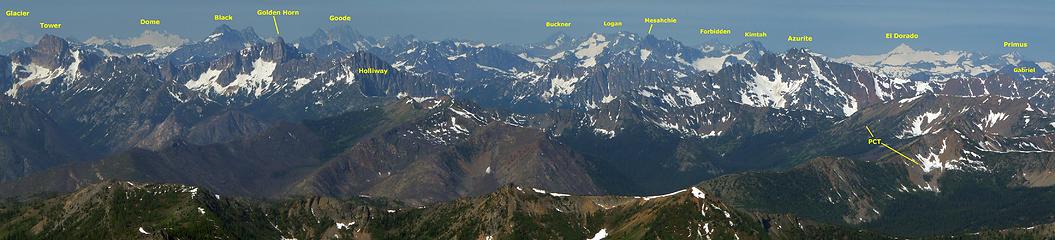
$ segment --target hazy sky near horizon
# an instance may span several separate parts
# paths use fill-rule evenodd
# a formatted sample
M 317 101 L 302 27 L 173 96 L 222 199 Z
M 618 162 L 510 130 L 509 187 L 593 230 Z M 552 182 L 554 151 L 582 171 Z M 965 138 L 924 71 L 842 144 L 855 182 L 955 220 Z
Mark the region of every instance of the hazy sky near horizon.
M 645 33 L 649 26 L 641 21 L 646 17 L 671 17 L 679 19 L 677 24 L 654 26 L 653 34 L 661 38 L 670 37 L 691 45 L 712 41 L 736 44 L 745 41 L 742 31 L 765 31 L 770 36 L 761 41 L 771 50 L 782 50 L 792 47 L 806 47 L 826 55 L 871 54 L 886 52 L 903 42 L 918 49 L 947 50 L 966 50 L 999 55 L 1013 51 L 1035 60 L 1055 60 L 1055 1 L 1017 0 L 1000 1 L 844 0 L 839 1 L 803 0 L 789 1 L 767 0 L 697 0 L 641 1 L 619 0 L 600 1 L 590 0 L 571 1 L 551 0 L 518 1 L 512 0 L 456 0 L 434 1 L 423 0 L 369 1 L 290 0 L 270 1 L 229 0 L 221 1 L 190 0 L 182 1 L 116 0 L 79 1 L 38 0 L 3 0 L 0 9 L 31 11 L 30 17 L 0 17 L 0 40 L 15 38 L 33 40 L 46 33 L 85 40 L 93 36 L 124 38 L 136 36 L 147 30 L 171 33 L 193 41 L 202 39 L 221 23 L 237 28 L 253 27 L 262 38 L 276 37 L 272 18 L 254 14 L 259 9 L 292 9 L 301 11 L 301 16 L 279 16 L 278 21 L 284 39 L 295 40 L 319 29 L 348 24 L 364 34 L 375 36 L 414 35 L 422 39 L 465 39 L 490 43 L 527 43 L 541 41 L 558 32 L 580 35 L 596 32 L 623 31 Z M 921 39 L 893 40 L 882 38 L 885 32 L 918 33 Z M 706 36 L 698 33 L 699 28 L 723 28 L 732 30 L 734 34 L 722 36 Z M 813 43 L 788 43 L 785 38 L 789 35 L 813 35 Z M 570 21 L 573 27 L 564 29 L 544 28 L 545 21 Z M 1001 47 L 1003 41 L 1029 42 L 1029 48 L 1016 50 Z M 353 21 L 345 23 L 332 23 L 327 20 L 328 15 L 350 15 Z M 62 29 L 48 30 L 39 28 L 40 21 L 64 24 Z M 212 21 L 212 14 L 227 14 L 235 16 L 232 22 Z M 623 21 L 622 28 L 603 28 L 600 23 L 605 20 Z M 162 25 L 139 25 L 140 18 L 161 19 Z

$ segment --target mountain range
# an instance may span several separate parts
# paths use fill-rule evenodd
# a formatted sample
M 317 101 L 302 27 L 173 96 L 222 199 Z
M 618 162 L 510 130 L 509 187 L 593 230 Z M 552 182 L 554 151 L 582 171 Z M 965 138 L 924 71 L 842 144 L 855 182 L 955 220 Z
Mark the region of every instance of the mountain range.
M 917 51 L 903 45 L 884 55 L 831 58 L 804 48 L 772 53 L 757 42 L 687 46 L 678 41 L 628 32 L 596 33 L 581 37 L 559 34 L 532 45 L 489 44 L 460 40 L 427 41 L 411 36 L 369 37 L 347 27 L 321 30 L 293 42 L 261 39 L 253 30 L 219 26 L 209 37 L 177 47 L 129 46 L 107 42 L 80 43 L 47 34 L 36 44 L 0 57 L 0 187 L 0 196 L 11 199 L 0 214 L 15 219 L 0 226 L 0 236 L 35 238 L 180 238 L 209 235 L 230 238 L 509 238 L 591 238 L 836 238 L 959 237 L 963 238 L 1050 237 L 1055 210 L 1044 203 L 1055 200 L 1051 159 L 1055 150 L 1055 87 L 1051 64 L 1020 59 L 1014 55 L 995 57 L 966 52 Z M 329 212 L 320 218 L 309 205 L 318 204 Z M 891 149 L 865 142 L 880 137 Z M 134 205 L 141 212 L 114 212 Z M 168 219 L 185 219 L 188 224 L 174 224 Z M 1024 74 L 1014 68 L 1035 68 Z

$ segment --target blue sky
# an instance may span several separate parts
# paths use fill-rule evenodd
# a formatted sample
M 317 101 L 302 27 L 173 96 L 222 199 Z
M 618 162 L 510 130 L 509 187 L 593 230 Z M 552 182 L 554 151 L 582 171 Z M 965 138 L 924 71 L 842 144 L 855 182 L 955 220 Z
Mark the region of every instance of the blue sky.
M 173 33 L 192 40 L 202 39 L 219 24 L 210 18 L 217 13 L 234 15 L 234 21 L 227 23 L 235 28 L 252 27 L 264 38 L 275 37 L 271 18 L 254 15 L 257 9 L 297 9 L 303 13 L 299 17 L 278 17 L 283 37 L 294 40 L 317 29 L 340 24 L 349 25 L 366 34 L 376 36 L 411 34 L 423 39 L 468 39 L 494 43 L 523 43 L 540 41 L 557 31 L 580 35 L 592 32 L 624 31 L 644 33 L 649 27 L 641 21 L 645 17 L 674 17 L 679 19 L 679 24 L 656 26 L 652 33 L 658 37 L 671 37 L 688 44 L 697 44 L 709 40 L 731 43 L 743 43 L 742 31 L 766 31 L 770 36 L 762 42 L 770 49 L 781 50 L 791 47 L 806 47 L 827 55 L 874 54 L 888 51 L 900 43 L 907 43 L 917 49 L 950 50 L 967 50 L 1000 55 L 1013 50 L 1000 47 L 1002 41 L 1026 41 L 1031 47 L 1016 51 L 1030 59 L 1055 60 L 1055 1 L 982 1 L 976 0 L 942 1 L 905 0 L 867 1 L 846 0 L 836 1 L 802 0 L 792 1 L 760 0 L 636 1 L 620 0 L 598 1 L 587 0 L 579 1 L 539 0 L 527 1 L 500 0 L 390 1 L 281 1 L 239 0 L 211 1 L 199 0 L 177 1 L 108 0 L 88 1 L 26 0 L 4 0 L 0 5 L 3 10 L 29 10 L 32 15 L 24 18 L 3 17 L 0 23 L 0 40 L 15 38 L 36 38 L 45 33 L 84 39 L 94 36 L 132 37 L 149 30 Z M 920 39 L 899 41 L 883 39 L 884 32 L 920 33 Z M 702 28 L 731 28 L 733 35 L 717 37 L 699 35 L 697 29 Z M 815 37 L 812 43 L 788 44 L 785 39 L 788 34 L 807 34 Z M 573 25 L 567 29 L 550 29 L 543 27 L 546 20 L 572 21 Z M 617 20 L 625 22 L 621 30 L 601 28 L 601 20 Z M 42 30 L 37 26 L 40 21 L 64 23 L 61 30 Z M 138 26 L 139 18 L 155 18 L 163 20 L 160 26 Z M 350 15 L 353 19 L 348 23 L 327 22 L 328 15 Z

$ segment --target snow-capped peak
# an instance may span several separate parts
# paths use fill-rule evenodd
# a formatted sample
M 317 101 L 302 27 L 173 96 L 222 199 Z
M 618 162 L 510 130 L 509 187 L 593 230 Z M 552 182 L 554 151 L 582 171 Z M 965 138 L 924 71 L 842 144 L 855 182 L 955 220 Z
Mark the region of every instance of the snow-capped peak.
M 1008 53 L 1001 56 L 1002 59 L 1009 64 L 1013 65 L 1017 65 L 1021 63 L 1022 61 L 1018 53 L 1012 52 L 1013 53 Z
M 586 68 L 595 66 L 597 63 L 596 57 L 600 55 L 609 45 L 609 43 L 604 35 L 599 33 L 593 33 L 587 40 L 580 44 L 578 48 L 574 51 L 574 55 L 580 60 L 579 66 Z
M 927 50 L 917 50 L 906 44 L 900 44 L 889 52 L 875 55 L 851 55 L 835 59 L 835 61 L 853 64 L 879 73 L 888 77 L 905 78 L 918 73 L 926 73 L 930 75 L 951 75 L 961 73 L 975 75 L 996 70 L 1006 63 L 983 55 L 962 51 L 953 51 L 939 52 Z
M 915 52 L 913 48 L 908 45 L 904 43 L 901 43 L 891 51 L 890 52 L 889 54 L 909 54 Z

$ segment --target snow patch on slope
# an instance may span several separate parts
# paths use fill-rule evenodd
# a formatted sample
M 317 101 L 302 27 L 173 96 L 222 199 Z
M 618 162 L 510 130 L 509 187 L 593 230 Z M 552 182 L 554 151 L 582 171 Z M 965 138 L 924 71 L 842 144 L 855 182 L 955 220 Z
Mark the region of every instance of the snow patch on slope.
M 942 116 L 942 111 L 938 110 L 937 112 L 927 112 L 915 117 L 910 119 L 909 125 L 897 137 L 903 139 L 916 137 L 931 133 L 936 130 L 932 125 L 937 122 L 938 117 Z
M 798 91 L 803 87 L 804 80 L 798 80 L 784 81 L 779 71 L 774 71 L 774 77 L 772 78 L 759 74 L 754 76 L 747 92 L 741 92 L 741 103 L 758 107 L 766 107 L 783 108 L 787 107 L 787 102 L 785 98 L 789 93 Z
M 714 57 L 704 57 L 694 60 L 691 65 L 695 70 L 716 73 L 726 66 L 729 58 L 733 58 L 739 61 L 744 62 L 749 62 L 746 58 L 747 52 L 736 54 L 727 54 L 722 56 Z
M 12 63 L 11 66 L 12 73 L 30 74 L 24 78 L 19 79 L 16 77 L 16 82 L 12 84 L 12 87 L 5 92 L 6 96 L 17 97 L 19 89 L 31 87 L 37 85 L 50 85 L 54 79 L 65 75 L 67 80 L 76 80 L 83 77 L 79 71 L 82 60 L 80 55 L 80 51 L 72 51 L 72 55 L 74 59 L 70 65 L 68 66 L 51 69 L 32 63 L 24 66 L 17 63 Z M 18 69 L 19 67 L 24 67 L 20 72 Z
M 551 85 L 549 89 L 542 96 L 545 100 L 555 96 L 561 96 L 571 94 L 575 89 L 575 84 L 581 79 L 578 77 L 570 77 L 566 78 L 556 77 L 551 80 Z
M 642 48 L 641 50 L 640 48 L 640 57 L 641 61 L 647 61 L 648 57 L 651 55 L 651 51 L 647 49 Z
M 252 65 L 253 69 L 248 73 L 241 73 L 235 76 L 235 80 L 225 86 L 218 81 L 219 76 L 224 72 L 220 69 L 210 69 L 200 75 L 198 79 L 193 80 L 183 84 L 190 89 L 198 91 L 210 91 L 224 95 L 230 95 L 242 90 L 248 90 L 258 97 L 269 91 L 274 82 L 273 74 L 277 66 L 276 62 L 267 61 L 262 59 L 256 59 Z
M 579 67 L 587 68 L 595 66 L 597 62 L 596 57 L 602 53 L 607 48 L 609 44 L 606 40 L 605 35 L 594 33 L 591 37 L 581 44 L 574 54 L 576 58 L 580 59 Z
M 587 240 L 601 240 L 607 237 L 608 233 L 607 233 L 606 229 L 602 229 L 597 233 L 592 237 Z

